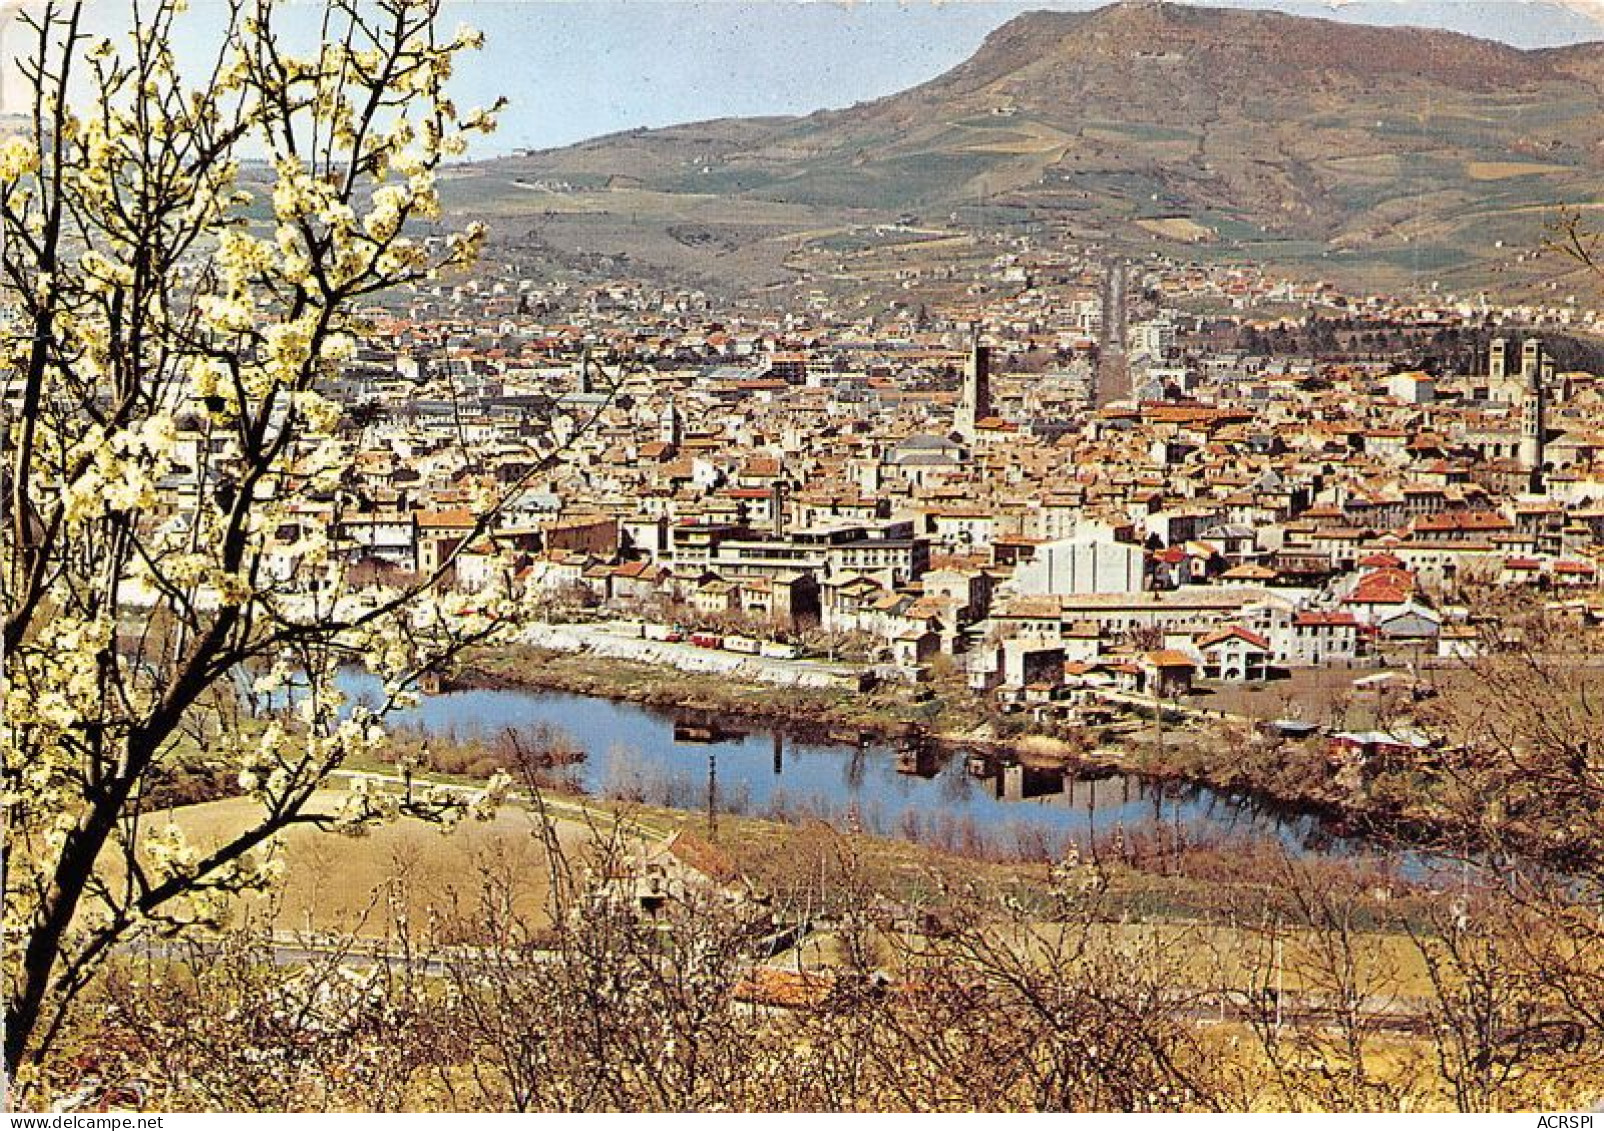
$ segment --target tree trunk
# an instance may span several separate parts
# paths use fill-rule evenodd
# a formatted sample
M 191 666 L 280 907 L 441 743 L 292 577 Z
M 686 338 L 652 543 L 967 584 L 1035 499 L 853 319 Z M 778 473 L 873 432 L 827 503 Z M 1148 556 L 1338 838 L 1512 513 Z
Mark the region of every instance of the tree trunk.
M 92 807 L 65 843 L 48 892 L 32 921 L 21 963 L 20 983 L 7 1002 L 5 1024 L 5 1069 L 13 1078 L 26 1057 L 33 1054 L 32 1039 L 40 1021 L 49 989 L 61 957 L 61 943 L 76 914 L 82 896 L 129 789 L 119 781 L 112 786 L 112 792 Z

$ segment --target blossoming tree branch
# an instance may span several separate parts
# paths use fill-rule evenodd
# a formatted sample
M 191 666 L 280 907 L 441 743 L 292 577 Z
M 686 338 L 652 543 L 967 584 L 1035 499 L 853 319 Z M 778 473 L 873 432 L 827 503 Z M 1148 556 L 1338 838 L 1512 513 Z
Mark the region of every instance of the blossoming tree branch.
M 465 801 L 411 780 L 399 791 L 351 788 L 337 808 L 309 803 L 339 765 L 384 743 L 383 716 L 407 700 L 420 674 L 505 625 L 517 606 L 510 579 L 467 603 L 441 586 L 455 553 L 412 581 L 357 596 L 329 531 L 364 504 L 348 468 L 356 421 L 325 391 L 363 332 L 361 316 L 385 291 L 428 284 L 471 265 L 485 232 L 443 229 L 436 175 L 500 110 L 459 111 L 446 90 L 455 62 L 481 44 L 477 32 L 439 30 L 439 0 L 334 0 L 327 5 L 321 47 L 297 57 L 276 33 L 272 0 L 231 0 L 226 33 L 207 67 L 179 66 L 168 46 L 182 0 L 135 0 L 129 35 L 109 42 L 85 34 L 79 4 L 49 3 L 32 18 L 29 127 L 0 144 L 0 368 L 7 385 L 3 498 L 5 920 L 6 1066 L 16 1073 L 50 1046 L 77 994 L 116 947 L 142 932 L 169 932 L 218 921 L 231 897 L 271 882 L 277 834 L 298 823 L 355 831 L 405 812 L 447 822 L 493 803 L 503 783 Z M 180 759 L 200 754 L 259 803 L 254 823 L 218 845 L 191 846 L 159 811 L 160 791 Z M 384 703 L 344 703 L 335 676 L 352 663 L 383 677 Z M 467 544 L 488 533 L 525 479 L 481 490 Z M 473 453 L 461 452 L 464 483 L 475 484 Z M 549 459 L 551 439 L 530 441 Z

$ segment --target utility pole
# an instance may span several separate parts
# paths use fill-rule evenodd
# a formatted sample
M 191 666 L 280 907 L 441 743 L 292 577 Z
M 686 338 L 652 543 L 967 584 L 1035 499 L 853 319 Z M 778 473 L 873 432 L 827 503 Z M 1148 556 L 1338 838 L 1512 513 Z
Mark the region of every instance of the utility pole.
M 708 771 L 706 809 L 706 817 L 707 833 L 710 839 L 716 838 L 717 829 L 716 798 L 716 752 L 709 749 L 708 760 Z
M 1159 681 L 1161 669 L 1155 668 L 1155 675 L 1153 684 L 1151 689 L 1154 713 L 1154 720 L 1157 764 L 1161 769 L 1164 765 L 1165 751 L 1164 723 Z

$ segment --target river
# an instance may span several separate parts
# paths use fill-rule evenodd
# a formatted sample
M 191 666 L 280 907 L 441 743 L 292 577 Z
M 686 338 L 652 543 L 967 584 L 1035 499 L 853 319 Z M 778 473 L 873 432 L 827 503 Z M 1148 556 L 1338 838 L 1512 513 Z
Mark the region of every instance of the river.
M 424 697 L 417 708 L 390 716 L 391 727 L 418 730 L 437 740 L 494 738 L 509 728 L 554 727 L 585 752 L 583 759 L 565 771 L 573 785 L 591 796 L 624 798 L 685 809 L 705 810 L 710 788 L 718 811 L 755 815 L 814 816 L 875 834 L 908 837 L 950 848 L 987 848 L 1004 852 L 1061 853 L 1071 841 L 1082 848 L 1112 840 L 1168 845 L 1275 839 L 1297 852 L 1350 855 L 1364 851 L 1364 844 L 1333 835 L 1317 817 L 1282 812 L 1245 798 L 1185 784 L 1159 784 L 1124 775 L 1087 777 L 977 763 L 954 751 L 937 751 L 912 760 L 887 743 L 858 744 L 765 722 L 725 720 L 712 741 L 692 740 L 680 724 L 694 717 L 591 696 L 539 690 L 462 690 Z M 376 695 L 378 683 L 369 676 L 346 675 L 346 692 L 358 700 Z

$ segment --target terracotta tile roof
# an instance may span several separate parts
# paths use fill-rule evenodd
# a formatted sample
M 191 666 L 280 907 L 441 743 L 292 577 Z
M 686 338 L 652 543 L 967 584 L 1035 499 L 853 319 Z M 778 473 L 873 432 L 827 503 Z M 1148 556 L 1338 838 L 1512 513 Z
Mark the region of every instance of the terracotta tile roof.
M 477 523 L 474 517 L 465 507 L 438 511 L 418 511 L 417 522 L 420 527 L 431 528 L 470 529 Z
M 1345 603 L 1354 604 L 1394 605 L 1407 603 L 1411 595 L 1409 590 L 1392 582 L 1383 579 L 1363 581 L 1347 599 Z
M 1197 668 L 1196 662 L 1184 653 L 1173 649 L 1163 649 L 1144 654 L 1144 659 L 1154 667 L 1165 668 Z
M 1358 627 L 1358 621 L 1352 614 L 1332 612 L 1306 612 L 1295 615 L 1293 622 L 1295 626 L 1308 626 Z
M 1266 651 L 1270 651 L 1270 643 L 1266 638 L 1243 627 L 1234 625 L 1205 635 L 1197 640 L 1198 648 L 1206 649 L 1232 638 L 1240 639 L 1259 649 Z

